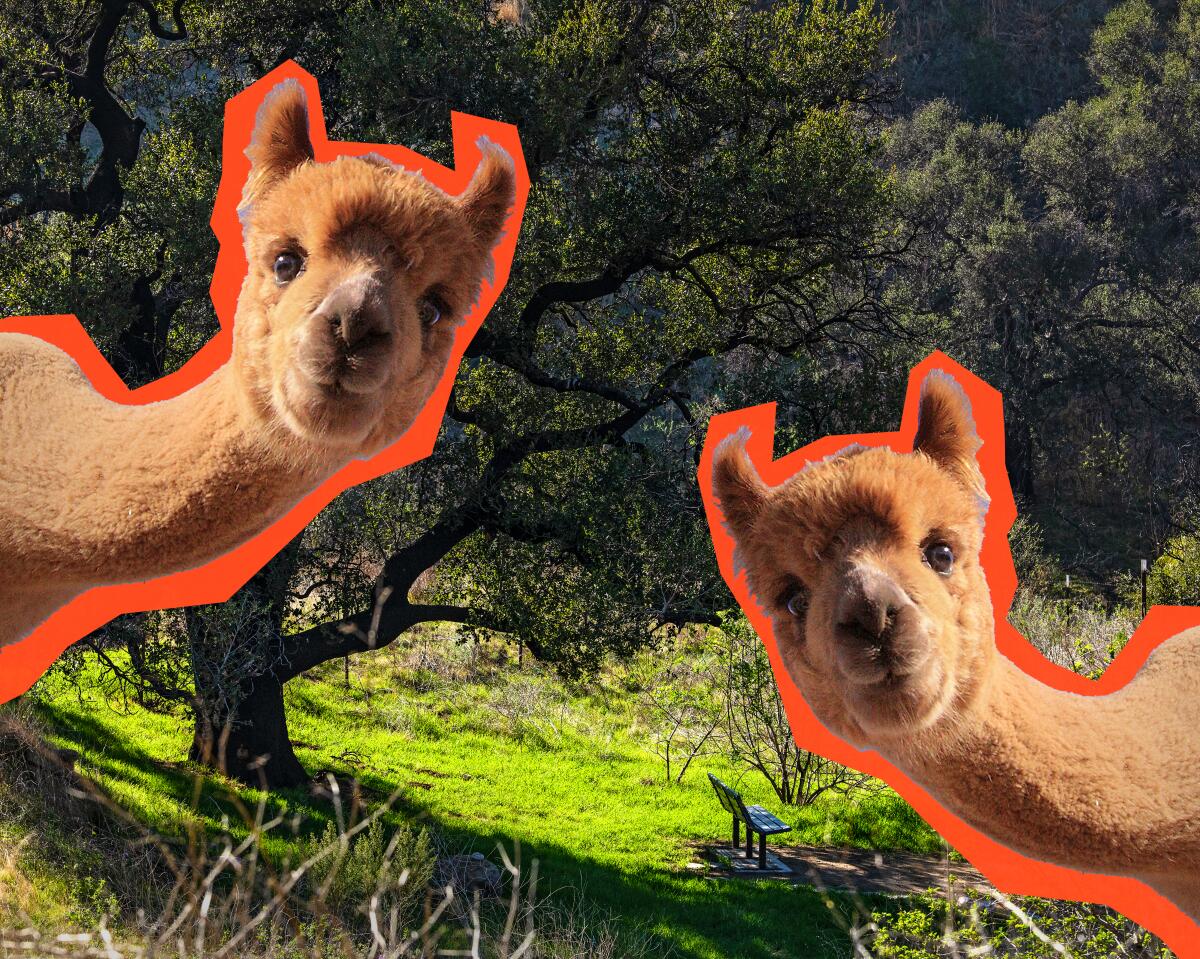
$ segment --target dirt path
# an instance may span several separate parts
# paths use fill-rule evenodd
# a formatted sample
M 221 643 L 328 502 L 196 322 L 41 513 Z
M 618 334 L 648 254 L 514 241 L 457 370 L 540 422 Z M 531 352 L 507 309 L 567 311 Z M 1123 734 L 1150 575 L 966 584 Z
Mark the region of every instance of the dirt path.
M 776 847 L 769 856 L 768 865 L 776 867 L 762 874 L 752 865 L 731 857 L 729 847 L 716 844 L 705 844 L 697 848 L 703 861 L 711 865 L 711 875 L 733 878 L 780 878 L 795 883 L 833 891 L 910 895 L 932 888 L 946 889 L 948 876 L 953 876 L 955 883 L 987 889 L 989 885 L 982 875 L 966 862 L 948 862 L 945 857 L 902 852 L 799 846 Z M 790 872 L 778 869 L 781 862 Z
M 834 890 L 903 895 L 921 892 L 932 887 L 945 889 L 949 875 L 957 882 L 989 889 L 988 881 L 967 862 L 950 862 L 944 857 L 892 851 L 885 852 L 851 849 L 834 849 L 815 847 L 782 847 L 779 858 L 794 871 L 792 881 Z

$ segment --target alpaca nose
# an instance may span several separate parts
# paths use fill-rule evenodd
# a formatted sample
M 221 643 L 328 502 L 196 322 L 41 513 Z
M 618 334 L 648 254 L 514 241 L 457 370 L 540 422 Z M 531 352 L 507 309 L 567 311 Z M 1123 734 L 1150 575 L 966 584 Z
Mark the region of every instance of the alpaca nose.
M 849 608 L 842 609 L 838 625 L 845 630 L 871 642 L 876 642 L 882 639 L 892 624 L 899 607 L 890 603 L 862 595 L 854 602 L 847 604 Z
M 346 311 L 337 316 L 330 317 L 331 328 L 350 351 L 369 343 L 387 337 L 388 333 L 384 318 L 379 311 L 363 308 Z
M 871 570 L 853 577 L 851 586 L 838 603 L 835 622 L 842 631 L 853 637 L 873 645 L 879 645 L 887 641 L 897 616 L 907 601 L 907 597 L 891 578 Z
M 382 285 L 371 274 L 360 274 L 341 283 L 328 294 L 315 311 L 316 318 L 327 323 L 334 337 L 348 352 L 386 339 L 390 334 L 387 314 L 384 307 Z

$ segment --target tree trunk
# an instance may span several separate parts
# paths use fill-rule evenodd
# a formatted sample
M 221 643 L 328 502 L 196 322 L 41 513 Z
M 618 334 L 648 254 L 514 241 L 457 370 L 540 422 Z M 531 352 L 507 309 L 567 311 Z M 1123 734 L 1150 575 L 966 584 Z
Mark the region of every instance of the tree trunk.
M 283 685 L 273 674 L 257 676 L 245 684 L 243 698 L 234 721 L 217 728 L 209 718 L 197 713 L 194 738 L 189 758 L 248 784 L 266 789 L 288 788 L 305 784 L 310 779 L 295 755 L 289 736 L 283 697 Z
M 1006 468 L 1013 493 L 1024 507 L 1031 505 L 1035 499 L 1033 456 L 1033 442 L 1028 426 L 1019 412 L 1010 404 L 1005 411 L 1004 421 L 1005 433 L 1005 450 Z
M 150 274 L 137 278 L 133 284 L 130 300 L 136 311 L 135 318 L 118 337 L 117 346 L 111 358 L 113 369 L 131 389 L 150 382 L 162 376 L 164 355 L 173 310 L 160 308 L 151 284 L 159 278 L 159 269 Z
M 299 535 L 245 585 L 235 598 L 241 602 L 233 616 L 244 617 L 233 625 L 240 634 L 261 637 L 257 645 L 242 648 L 242 656 L 230 655 L 226 633 L 231 624 L 212 611 L 186 610 L 192 641 L 192 671 L 195 693 L 195 729 L 189 758 L 253 786 L 267 789 L 296 787 L 310 779 L 295 755 L 288 732 L 283 693 L 282 623 L 287 607 L 288 585 L 296 564 L 300 541 Z M 233 600 L 216 609 L 229 610 Z

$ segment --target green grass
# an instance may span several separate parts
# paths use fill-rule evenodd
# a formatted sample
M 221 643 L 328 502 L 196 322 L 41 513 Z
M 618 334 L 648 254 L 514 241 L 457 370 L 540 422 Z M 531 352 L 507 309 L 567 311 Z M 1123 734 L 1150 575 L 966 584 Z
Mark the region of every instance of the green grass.
M 823 897 L 810 889 L 777 882 L 722 881 L 689 872 L 693 844 L 725 836 L 729 826 L 703 774 L 707 769 L 738 783 L 748 802 L 762 802 L 797 827 L 783 842 L 941 851 L 941 840 L 891 792 L 850 802 L 834 797 L 802 810 L 782 809 L 764 779 L 756 774 L 742 777 L 720 756 L 697 759 L 681 784 L 666 784 L 661 761 L 648 750 L 627 671 L 615 670 L 584 690 L 568 690 L 552 679 L 492 670 L 475 679 L 414 667 L 411 649 L 381 652 L 356 661 L 348 689 L 337 663 L 288 685 L 290 732 L 306 769 L 359 778 L 369 798 L 400 794 L 390 816 L 428 823 L 451 852 L 475 850 L 494 855 L 496 844 L 519 845 L 523 861 L 539 860 L 540 890 L 568 898 L 576 891 L 593 907 L 661 937 L 680 957 L 813 957 L 846 955 L 845 927 L 856 906 L 848 899 Z M 184 761 L 191 736 L 182 716 L 124 707 L 47 682 L 37 707 L 57 744 L 81 752 L 80 767 L 135 819 L 167 837 L 183 837 L 196 828 L 245 832 L 233 796 L 250 808 L 265 800 L 272 811 L 302 816 L 301 836 L 317 836 L 332 816 L 331 807 L 300 790 L 263 794 L 196 771 Z M 294 851 L 295 836 L 286 829 L 268 838 L 263 848 L 281 861 Z
M 37 847 L 31 846 L 29 832 L 8 821 L 0 824 L 0 925 L 13 925 L 15 919 L 34 916 L 47 928 L 90 928 L 118 905 L 100 874 L 104 865 L 93 857 L 70 845 L 69 839 L 50 824 L 43 826 Z

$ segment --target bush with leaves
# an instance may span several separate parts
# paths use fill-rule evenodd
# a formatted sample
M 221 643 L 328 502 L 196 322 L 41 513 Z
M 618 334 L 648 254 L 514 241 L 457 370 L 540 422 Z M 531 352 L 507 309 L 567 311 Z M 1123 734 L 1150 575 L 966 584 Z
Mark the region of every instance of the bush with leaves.
M 487 695 L 488 706 L 495 720 L 492 733 L 507 736 L 519 741 L 551 747 L 561 742 L 565 734 L 575 727 L 578 720 L 565 689 L 550 678 L 533 672 L 496 676 L 490 680 Z
M 933 890 L 910 900 L 911 904 L 895 912 L 875 911 L 867 928 L 853 931 L 857 955 L 877 959 L 964 959 L 968 956 L 993 956 L 999 959 L 1058 959 L 1063 955 L 1081 959 L 1169 959 L 1172 955 L 1158 938 L 1102 905 L 1035 898 L 1010 899 L 1002 895 L 954 885 L 951 895 Z
M 1149 604 L 1178 605 L 1200 605 L 1200 534 L 1180 534 L 1168 540 L 1161 555 L 1151 565 L 1147 587 Z
M 328 907 L 344 915 L 359 913 L 374 899 L 384 914 L 394 911 L 405 921 L 414 921 L 425 898 L 436 869 L 436 857 L 428 830 L 403 824 L 389 833 L 382 819 L 377 817 L 366 829 L 351 838 L 331 821 L 318 839 L 311 841 L 304 857 L 313 860 L 308 875 L 316 896 Z M 315 857 L 321 850 L 333 850 L 322 858 Z
M 1044 529 L 1025 512 L 1020 512 L 1012 524 L 1008 536 L 1009 545 L 1020 588 L 1048 596 L 1067 596 L 1066 573 L 1058 557 L 1047 549 Z
M 687 637 L 682 637 L 674 647 L 665 647 L 661 654 L 646 660 L 652 667 L 641 688 L 639 702 L 652 747 L 664 764 L 664 777 L 667 782 L 680 782 L 697 756 L 721 751 L 725 744 L 723 728 L 725 721 L 720 675 L 721 661 L 717 649 L 701 647 Z
M 1141 615 L 1125 607 L 1108 610 L 1095 597 L 1080 601 L 1047 597 L 1028 590 L 1021 590 L 1016 594 L 1008 619 L 1020 633 L 1052 662 L 1091 678 L 1100 677 L 1128 641 L 1139 621 Z

